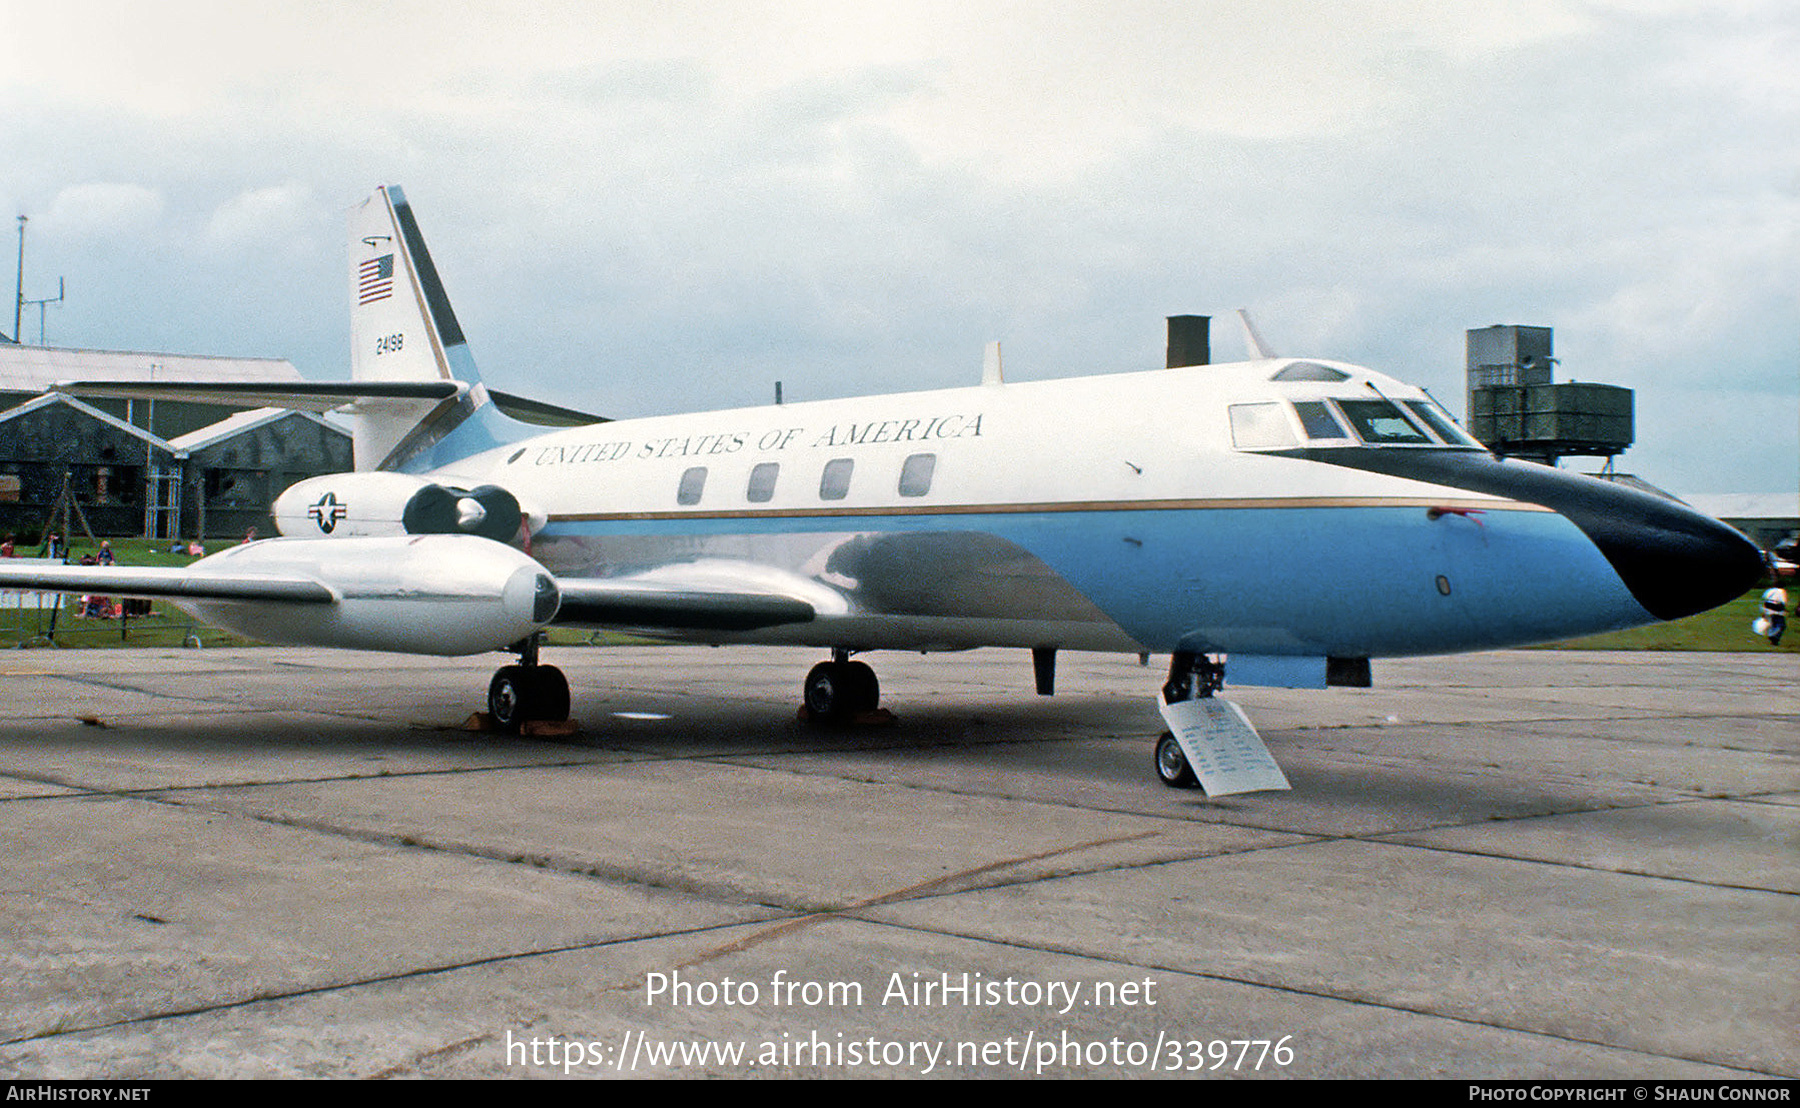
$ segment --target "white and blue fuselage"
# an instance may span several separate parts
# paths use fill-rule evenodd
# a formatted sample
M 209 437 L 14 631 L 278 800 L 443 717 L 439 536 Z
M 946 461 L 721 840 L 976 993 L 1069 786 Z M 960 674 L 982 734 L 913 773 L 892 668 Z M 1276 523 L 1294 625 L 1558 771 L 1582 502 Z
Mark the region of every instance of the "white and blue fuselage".
M 1639 517 L 1635 541 L 1674 560 L 1654 573 L 1652 605 L 1695 556 L 1754 571 L 1755 556 L 1735 534 L 1679 505 L 1618 486 L 1522 462 L 1499 462 L 1457 430 L 1423 392 L 1386 376 L 1342 363 L 1272 360 L 620 421 L 548 434 L 484 451 L 425 476 L 452 485 L 502 485 L 539 521 L 530 552 L 560 579 L 592 577 L 772 589 L 808 600 L 816 618 L 733 634 L 701 629 L 677 637 L 870 649 L 950 649 L 989 645 L 1360 658 L 1470 650 L 1596 632 L 1669 618 L 1670 605 L 1654 611 L 1581 521 L 1612 510 Z M 1676 607 L 1709 608 L 1721 590 L 1698 581 Z

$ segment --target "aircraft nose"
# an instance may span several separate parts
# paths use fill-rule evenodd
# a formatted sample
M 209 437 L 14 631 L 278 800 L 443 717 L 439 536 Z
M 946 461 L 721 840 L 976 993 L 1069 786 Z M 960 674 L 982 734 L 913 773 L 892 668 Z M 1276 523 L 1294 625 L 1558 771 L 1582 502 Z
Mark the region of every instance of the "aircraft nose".
M 1568 519 L 1598 548 L 1641 608 L 1661 620 L 1677 619 L 1719 606 L 1751 588 L 1765 571 L 1761 552 L 1739 532 L 1676 500 L 1636 488 L 1535 463 L 1473 452 L 1471 451 L 1320 450 L 1304 453 L 1307 458 L 1538 504 Z
M 1714 608 L 1742 594 L 1760 579 L 1765 569 L 1761 551 L 1737 530 L 1679 503 L 1620 488 L 1607 504 L 1592 506 L 1599 509 L 1569 514 L 1602 552 L 1642 607 L 1661 620 L 1672 620 Z

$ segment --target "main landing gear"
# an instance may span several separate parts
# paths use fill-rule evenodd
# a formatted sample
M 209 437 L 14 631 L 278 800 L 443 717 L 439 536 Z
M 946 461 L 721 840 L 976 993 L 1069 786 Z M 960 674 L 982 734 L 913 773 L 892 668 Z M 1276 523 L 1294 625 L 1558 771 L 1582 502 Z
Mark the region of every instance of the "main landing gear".
M 568 719 L 570 711 L 570 693 L 566 678 L 557 667 L 538 663 L 539 635 L 533 635 L 513 646 L 520 656 L 520 664 L 504 666 L 497 671 L 490 682 L 488 698 L 488 712 L 494 726 L 504 731 L 517 732 L 529 721 L 561 722 Z
M 1169 677 L 1162 690 L 1164 701 L 1170 705 L 1186 700 L 1210 698 L 1224 686 L 1225 666 L 1194 652 L 1178 651 L 1172 655 Z M 1156 743 L 1153 762 L 1158 778 L 1166 785 L 1173 788 L 1192 789 L 1201 787 L 1184 751 L 1172 732 L 1164 731 Z
M 833 660 L 815 665 L 804 682 L 802 715 L 810 722 L 825 724 L 843 724 L 862 715 L 876 711 L 879 703 L 879 683 L 873 669 L 865 663 L 850 660 L 850 650 L 843 648 L 833 650 Z

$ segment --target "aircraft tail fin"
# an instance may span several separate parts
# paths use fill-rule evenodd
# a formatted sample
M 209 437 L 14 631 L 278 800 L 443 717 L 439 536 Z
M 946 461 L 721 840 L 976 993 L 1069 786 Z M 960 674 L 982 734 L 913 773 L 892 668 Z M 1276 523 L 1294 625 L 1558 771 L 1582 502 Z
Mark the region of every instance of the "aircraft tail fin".
M 355 468 L 421 472 L 459 459 L 539 432 L 506 416 L 495 406 L 480 379 L 462 331 L 407 200 L 398 185 L 382 187 L 350 212 L 348 263 L 351 300 L 352 381 L 363 384 L 439 383 L 456 386 L 454 394 L 434 401 L 369 397 L 353 404 Z

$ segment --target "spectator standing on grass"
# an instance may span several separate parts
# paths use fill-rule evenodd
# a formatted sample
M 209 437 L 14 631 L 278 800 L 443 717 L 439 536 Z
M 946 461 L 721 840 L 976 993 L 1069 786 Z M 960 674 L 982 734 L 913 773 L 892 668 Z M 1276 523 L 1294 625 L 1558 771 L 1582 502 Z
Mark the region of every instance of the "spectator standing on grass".
M 1784 588 L 1777 586 L 1764 591 L 1761 600 L 1761 615 L 1752 623 L 1753 631 L 1768 638 L 1771 645 L 1778 646 L 1787 626 L 1787 595 Z

